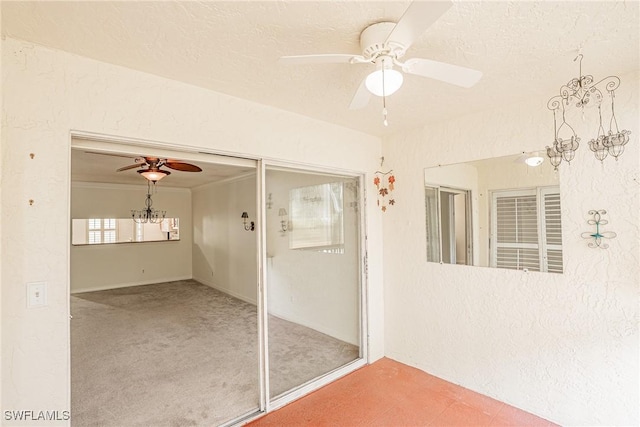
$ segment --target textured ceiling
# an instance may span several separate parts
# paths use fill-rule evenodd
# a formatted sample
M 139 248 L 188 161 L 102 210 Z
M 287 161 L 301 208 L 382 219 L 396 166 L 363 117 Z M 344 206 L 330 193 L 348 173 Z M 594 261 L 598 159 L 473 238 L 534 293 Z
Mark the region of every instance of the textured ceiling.
M 368 24 L 386 20 L 397 21 L 408 6 L 409 1 L 320 1 L 146 2 L 2 2 L 2 34 L 100 60 L 186 82 L 377 135 L 418 127 L 426 123 L 463 115 L 495 105 L 523 101 L 537 103 L 542 108 L 559 87 L 578 74 L 577 64 L 572 61 L 581 47 L 584 56 L 583 71 L 597 77 L 639 70 L 639 2 L 458 2 L 430 27 L 408 51 L 405 58 L 422 57 L 481 70 L 485 76 L 474 88 L 466 89 L 415 76 L 406 76 L 403 88 L 388 99 L 390 128 L 382 127 L 381 100 L 374 97 L 367 108 L 356 111 L 349 110 L 348 105 L 361 80 L 373 66 L 332 64 L 324 65 L 284 66 L 277 63 L 279 56 L 320 53 L 359 53 L 359 34 Z

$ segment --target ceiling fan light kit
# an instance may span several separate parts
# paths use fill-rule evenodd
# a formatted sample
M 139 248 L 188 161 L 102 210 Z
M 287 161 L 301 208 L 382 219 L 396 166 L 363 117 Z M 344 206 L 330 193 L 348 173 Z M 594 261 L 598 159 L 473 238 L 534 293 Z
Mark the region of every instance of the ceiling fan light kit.
M 154 183 L 160 180 L 166 176 L 170 175 L 170 172 L 156 168 L 151 168 L 146 170 L 142 169 L 136 171 L 149 181 L 154 182 Z
M 383 56 L 376 61 L 377 66 L 377 70 L 373 72 L 366 77 L 365 84 L 368 90 L 373 94 L 380 97 L 392 95 L 394 93 L 402 86 L 404 78 L 401 72 L 393 69 L 393 59 L 388 56 Z
M 435 79 L 459 86 L 469 88 L 478 82 L 482 75 L 480 71 L 436 61 L 418 58 L 412 58 L 403 63 L 400 60 L 413 43 L 417 39 L 452 6 L 452 1 L 414 1 L 407 9 L 398 22 L 380 22 L 368 26 L 361 32 L 360 39 L 361 55 L 339 54 L 323 54 L 284 56 L 279 59 L 281 63 L 293 65 L 328 63 L 375 64 L 376 70 L 369 74 L 359 86 L 352 99 L 349 109 L 360 109 L 367 105 L 371 94 L 383 97 L 383 123 L 387 126 L 385 97 L 395 93 L 403 84 L 403 73 Z

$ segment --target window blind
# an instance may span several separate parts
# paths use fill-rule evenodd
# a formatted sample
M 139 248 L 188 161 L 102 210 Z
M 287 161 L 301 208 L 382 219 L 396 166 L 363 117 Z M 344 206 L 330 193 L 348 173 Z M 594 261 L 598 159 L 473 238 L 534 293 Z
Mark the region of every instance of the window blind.
M 87 240 L 89 244 L 114 243 L 116 242 L 116 234 L 117 230 L 115 218 L 108 218 L 104 219 L 89 219 L 87 223 L 88 229 L 88 238 Z
M 538 230 L 537 201 L 536 194 L 512 194 L 508 193 L 504 195 L 495 194 L 494 201 L 495 223 L 495 246 L 496 250 L 495 267 L 521 270 L 526 268 L 535 271 L 540 271 L 540 260 Z
M 543 210 L 544 212 L 543 218 L 544 242 L 544 246 L 546 250 L 545 257 L 546 271 L 559 273 L 563 272 L 562 234 L 561 221 L 560 195 L 558 189 L 548 189 L 542 189 Z
M 562 273 L 563 268 L 560 195 L 558 187 L 546 187 L 523 190 L 493 192 L 492 201 L 492 239 L 493 243 L 491 265 L 495 267 L 521 270 L 526 268 L 532 271 L 544 271 Z

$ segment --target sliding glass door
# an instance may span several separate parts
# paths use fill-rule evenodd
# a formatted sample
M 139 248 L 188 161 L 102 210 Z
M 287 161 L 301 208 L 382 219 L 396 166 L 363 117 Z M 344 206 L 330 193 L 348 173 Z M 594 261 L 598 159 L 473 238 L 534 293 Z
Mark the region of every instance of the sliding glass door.
M 364 273 L 361 176 L 264 166 L 265 161 L 175 150 L 152 144 L 128 144 L 126 140 L 105 137 L 100 140 L 74 138 L 72 143 L 70 223 L 73 227 L 70 252 L 71 292 L 70 378 L 72 419 L 73 425 L 234 425 L 281 405 L 364 364 L 366 332 L 362 278 Z M 199 166 L 201 174 L 177 170 L 161 181 L 150 184 L 133 168 L 117 169 L 140 158 L 174 159 Z M 166 221 L 135 222 L 130 215 L 147 199 L 168 215 Z
M 361 357 L 361 326 L 360 199 L 358 178 L 283 168 L 267 168 L 265 175 L 266 248 L 268 373 L 269 395 L 271 399 L 278 397 Z

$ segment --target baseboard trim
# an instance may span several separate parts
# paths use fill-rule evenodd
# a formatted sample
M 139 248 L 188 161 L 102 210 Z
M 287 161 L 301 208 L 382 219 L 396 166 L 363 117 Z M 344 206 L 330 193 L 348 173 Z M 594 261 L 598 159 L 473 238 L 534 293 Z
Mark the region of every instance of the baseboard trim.
M 147 285 L 167 282 L 183 280 L 189 280 L 193 278 L 190 274 L 186 276 L 172 277 L 166 278 L 149 280 L 137 282 L 133 282 L 93 287 L 76 289 L 72 289 L 70 293 L 73 294 L 89 292 L 115 289 L 138 286 L 142 286 Z
M 314 330 L 321 333 L 356 346 L 360 345 L 359 341 L 354 343 L 352 339 L 348 339 L 335 331 L 317 324 L 305 320 L 301 320 L 293 316 L 283 315 L 276 312 L 270 311 L 269 314 L 283 320 L 297 324 Z
M 224 288 L 220 286 L 215 283 L 208 280 L 196 277 L 193 277 L 193 280 L 195 280 L 202 284 L 212 288 L 229 295 L 233 297 L 255 306 L 257 305 L 257 300 L 253 300 L 245 296 L 240 294 Z

